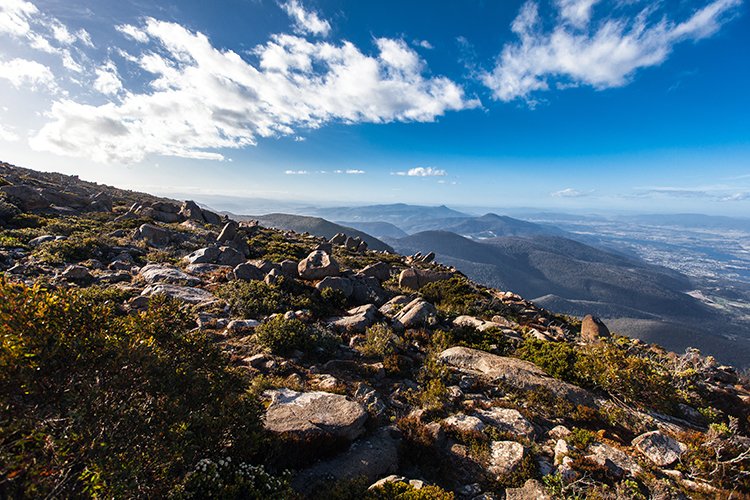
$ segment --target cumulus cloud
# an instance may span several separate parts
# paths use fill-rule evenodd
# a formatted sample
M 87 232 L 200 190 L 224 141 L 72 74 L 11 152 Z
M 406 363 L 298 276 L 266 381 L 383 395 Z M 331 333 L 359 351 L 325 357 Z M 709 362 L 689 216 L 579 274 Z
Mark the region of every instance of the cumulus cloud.
M 447 172 L 444 170 L 431 167 L 416 167 L 406 171 L 402 171 L 396 172 L 392 175 L 404 176 L 419 177 L 442 176 L 446 176 Z
M 566 188 L 561 190 L 550 193 L 552 197 L 565 198 L 578 198 L 587 196 L 591 194 L 591 192 L 582 191 L 572 188 Z
M 28 87 L 34 90 L 41 88 L 53 89 L 56 87 L 53 74 L 47 66 L 35 61 L 18 58 L 6 61 L 0 61 L 0 79 L 8 80 L 15 88 Z
M 216 150 L 254 145 L 261 138 L 295 135 L 302 128 L 314 129 L 331 122 L 347 123 L 429 122 L 449 111 L 476 107 L 479 102 L 465 98 L 462 87 L 442 76 L 425 76 L 425 62 L 402 40 L 382 38 L 375 40 L 376 52 L 368 55 L 349 41 L 334 43 L 307 40 L 296 35 L 278 34 L 252 50 L 252 62 L 232 51 L 215 47 L 205 35 L 174 23 L 148 18 L 141 27 L 118 27 L 120 31 L 136 42 L 146 40 L 148 44 L 142 54 L 126 57 L 147 80 L 147 84 L 137 90 L 126 89 L 104 104 L 93 105 L 72 99 L 57 99 L 48 114 L 48 121 L 31 141 L 32 147 L 63 155 L 84 156 L 103 162 L 137 163 L 150 154 L 202 159 L 224 159 Z M 112 93 L 116 90 L 115 68 L 110 67 L 98 86 Z
M 534 0 L 525 3 L 510 27 L 520 40 L 505 45 L 493 69 L 482 76 L 483 83 L 492 90 L 495 100 L 510 101 L 519 98 L 533 101 L 530 94 L 549 89 L 551 85 L 566 86 L 587 85 L 600 89 L 625 85 L 639 69 L 658 65 L 665 61 L 675 45 L 683 41 L 698 40 L 713 35 L 736 10 L 743 0 L 715 0 L 696 11 L 684 21 L 676 22 L 657 12 L 658 4 L 654 4 L 628 16 L 632 6 L 625 5 L 597 20 L 593 14 L 598 0 L 556 0 L 555 5 L 558 15 L 551 25 L 540 16 L 538 5 Z
M 93 85 L 95 89 L 103 94 L 110 95 L 115 95 L 123 90 L 123 85 L 118 73 L 117 68 L 113 61 L 109 60 L 95 70 L 96 78 Z
M 280 3 L 281 8 L 290 16 L 294 23 L 295 30 L 299 33 L 317 35 L 325 37 L 330 33 L 331 26 L 327 20 L 323 19 L 315 12 L 305 9 L 298 0 L 288 0 Z

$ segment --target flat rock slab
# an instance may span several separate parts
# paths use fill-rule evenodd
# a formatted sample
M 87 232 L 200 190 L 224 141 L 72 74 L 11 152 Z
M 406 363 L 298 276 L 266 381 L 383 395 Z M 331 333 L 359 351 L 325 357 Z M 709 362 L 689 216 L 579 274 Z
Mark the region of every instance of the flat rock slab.
M 686 449 L 685 445 L 666 435 L 658 431 L 651 431 L 643 434 L 635 438 L 632 443 L 635 448 L 655 464 L 660 467 L 668 466 L 677 461 Z
M 363 433 L 367 412 L 361 404 L 348 400 L 345 396 L 324 392 L 298 392 L 286 389 L 265 392 L 273 399 L 266 412 L 265 427 L 270 431 L 283 436 L 308 442 L 323 438 L 343 439 L 351 442 Z
M 591 460 L 599 465 L 607 468 L 614 476 L 619 477 L 630 475 L 634 476 L 642 472 L 642 468 L 636 463 L 636 461 L 623 451 L 603 443 L 595 443 L 589 446 L 588 451 L 587 459 Z
M 482 420 L 485 424 L 492 426 L 503 432 L 525 437 L 531 437 L 534 433 L 534 427 L 518 410 L 505 408 L 496 407 L 485 410 L 478 410 L 476 413 L 477 417 Z
M 192 286 L 200 284 L 201 280 L 182 271 L 176 268 L 159 264 L 149 264 L 140 269 L 139 274 L 147 283 L 152 284 L 158 283 L 177 284 Z
M 386 475 L 395 472 L 398 466 L 399 459 L 398 455 L 399 441 L 393 437 L 390 428 L 381 428 L 371 436 L 357 441 L 345 452 L 329 460 L 320 462 L 307 469 L 300 471 L 292 480 L 292 487 L 303 494 L 310 493 L 320 480 L 331 479 L 335 481 L 360 478 L 366 478 L 370 483 Z
M 507 488 L 505 491 L 505 500 L 552 500 L 552 497 L 546 492 L 542 483 L 535 479 L 528 479 L 523 487 L 515 488 Z
M 196 304 L 208 302 L 216 300 L 215 296 L 209 292 L 199 288 L 189 287 L 167 284 L 156 284 L 148 287 L 140 294 L 143 296 L 150 296 L 162 294 L 183 302 L 192 304 Z
M 524 448 L 520 443 L 513 441 L 493 441 L 490 446 L 490 461 L 488 471 L 496 476 L 500 479 L 505 476 L 513 472 L 522 462 L 524 455 Z
M 452 347 L 442 352 L 439 358 L 443 363 L 461 372 L 481 375 L 494 380 L 500 380 L 518 389 L 525 390 L 531 390 L 542 387 L 548 389 L 558 397 L 566 399 L 576 404 L 582 404 L 594 407 L 597 406 L 595 399 L 591 393 L 579 387 L 548 376 L 541 368 L 530 362 L 514 358 L 498 356 L 479 350 L 463 347 Z

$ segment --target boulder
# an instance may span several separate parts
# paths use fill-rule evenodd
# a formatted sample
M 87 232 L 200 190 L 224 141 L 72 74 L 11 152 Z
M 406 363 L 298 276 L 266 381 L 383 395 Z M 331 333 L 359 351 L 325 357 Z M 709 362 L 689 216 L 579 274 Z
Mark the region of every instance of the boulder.
M 224 225 L 217 239 L 218 243 L 224 243 L 232 241 L 237 235 L 238 224 L 234 221 L 230 221 Z
M 236 266 L 233 271 L 234 277 L 235 279 L 244 281 L 261 280 L 264 278 L 265 273 L 260 269 L 254 265 L 248 262 L 244 262 Z
M 399 295 L 394 297 L 382 306 L 380 307 L 379 311 L 384 315 L 390 317 L 394 316 L 397 313 L 407 304 L 412 300 L 408 297 L 403 295 Z
M 139 274 L 147 283 L 152 284 L 159 283 L 178 284 L 192 286 L 202 283 L 199 278 L 189 275 L 182 271 L 173 267 L 160 264 L 149 264 L 140 269 Z
M 619 478 L 625 475 L 629 475 L 633 476 L 642 472 L 642 468 L 626 453 L 609 445 L 601 443 L 594 443 L 588 447 L 588 454 L 586 458 L 601 466 L 606 467 L 612 475 Z
M 324 252 L 320 251 L 312 251 L 306 258 L 299 262 L 298 267 L 298 272 L 301 278 L 307 280 L 320 280 L 329 276 L 338 276 L 340 272 L 338 263 L 334 259 Z
M 352 251 L 356 251 L 359 246 L 362 240 L 358 237 L 347 237 L 345 242 L 344 244 L 347 249 Z
M 221 254 L 221 250 L 218 247 L 212 246 L 199 249 L 186 256 L 185 258 L 190 264 L 194 264 L 215 263 Z
M 434 260 L 436 256 L 434 252 L 429 252 L 429 253 L 425 255 L 420 258 L 420 261 L 424 263 L 430 263 Z
M 332 245 L 338 245 L 340 246 L 345 244 L 347 238 L 345 234 L 343 233 L 337 233 L 336 235 L 332 237 L 329 241 Z
M 343 277 L 327 276 L 315 285 L 318 290 L 322 291 L 326 289 L 330 289 L 341 292 L 347 298 L 351 296 L 353 291 L 353 285 L 351 280 Z
M 188 219 L 203 223 L 205 220 L 203 217 L 202 211 L 200 207 L 193 201 L 189 200 L 184 202 L 179 213 Z
M 464 347 L 452 347 L 442 352 L 438 358 L 445 364 L 463 373 L 478 374 L 493 380 L 500 380 L 520 390 L 531 390 L 542 387 L 550 390 L 555 395 L 575 403 L 595 407 L 597 406 L 595 399 L 591 393 L 579 387 L 548 376 L 542 369 L 530 362 L 514 358 L 499 356 L 475 349 Z
M 587 315 L 582 319 L 581 332 L 581 337 L 587 341 L 595 341 L 601 338 L 606 338 L 611 336 L 609 329 L 606 326 L 599 318 L 591 315 Z
M 462 315 L 455 318 L 452 325 L 459 327 L 466 327 L 473 328 L 481 332 L 483 332 L 491 328 L 496 328 L 500 329 L 504 328 L 504 325 L 491 321 L 482 320 L 469 315 Z
M 373 303 L 377 305 L 381 305 L 387 301 L 389 295 L 382 287 L 379 280 L 373 277 L 363 277 L 356 274 L 352 280 L 353 288 L 351 299 L 355 303 L 360 304 Z
M 368 304 L 350 309 L 347 316 L 332 318 L 328 321 L 331 327 L 341 330 L 345 330 L 354 333 L 362 333 L 370 326 L 375 323 L 378 315 L 378 310 L 374 305 Z
M 285 260 L 280 263 L 280 267 L 281 275 L 289 279 L 295 279 L 299 278 L 298 267 L 298 263 L 294 261 L 290 260 Z
M 360 241 L 360 242 L 356 250 L 359 253 L 364 253 L 367 251 L 368 247 L 368 245 L 366 241 Z
M 343 481 L 363 478 L 370 483 L 397 470 L 399 459 L 399 442 L 392 429 L 385 427 L 378 430 L 371 436 L 357 441 L 345 452 L 331 459 L 320 462 L 307 469 L 300 471 L 292 480 L 292 487 L 304 495 L 311 492 L 322 480 Z
M 329 242 L 325 242 L 318 244 L 316 248 L 313 250 L 319 250 L 324 252 L 330 255 L 333 253 L 333 245 Z
M 639 435 L 632 441 L 632 445 L 642 454 L 654 463 L 657 467 L 665 467 L 675 463 L 686 449 L 685 445 L 679 442 L 657 430 Z
M 219 248 L 220 253 L 217 259 L 217 263 L 221 265 L 236 266 L 245 262 L 245 257 L 240 252 L 233 248 L 229 246 L 223 246 Z
M 91 277 L 89 269 L 83 266 L 79 265 L 69 265 L 61 274 L 62 277 L 68 280 L 73 281 L 82 281 L 90 279 Z
M 35 247 L 47 242 L 55 240 L 55 236 L 51 235 L 44 235 L 31 239 L 28 243 L 30 246 Z
M 205 209 L 201 209 L 201 212 L 206 223 L 212 225 L 221 225 L 224 219 L 219 215 L 211 211 Z
M 480 419 L 474 416 L 470 416 L 460 413 L 446 418 L 443 421 L 443 425 L 449 428 L 452 428 L 460 432 L 467 433 L 479 433 L 484 429 L 485 425 Z
M 259 321 L 252 319 L 243 319 L 239 320 L 233 320 L 228 323 L 226 329 L 231 332 L 241 332 L 253 329 L 260 325 Z
M 395 325 L 405 328 L 415 328 L 425 326 L 431 326 L 437 323 L 437 311 L 433 305 L 418 297 L 405 305 L 393 318 Z
M 217 264 L 205 263 L 188 264 L 185 269 L 188 273 L 200 275 L 213 273 L 224 270 L 225 271 L 229 271 L 232 269 L 227 266 L 222 266 Z
M 312 392 L 298 392 L 287 389 L 267 391 L 272 401 L 266 412 L 265 426 L 268 431 L 281 436 L 307 443 L 322 439 L 335 439 L 351 442 L 363 433 L 367 414 L 364 408 L 359 403 L 351 401 L 342 395 L 318 391 Z
M 360 275 L 368 277 L 372 277 L 378 279 L 380 282 L 388 280 L 390 278 L 391 268 L 387 263 L 383 262 L 378 262 L 368 266 L 359 271 Z
M 161 247 L 168 245 L 171 239 L 171 232 L 163 228 L 150 224 L 142 224 L 135 232 L 133 238 L 136 240 L 143 240 L 148 246 Z
M 0 186 L 0 192 L 4 193 L 16 205 L 24 211 L 37 210 L 48 208 L 52 204 L 45 198 L 44 198 L 38 190 L 26 185 L 7 185 L 5 186 Z
M 102 191 L 92 196 L 88 209 L 93 211 L 108 212 L 112 212 L 113 208 L 113 201 L 111 196 L 107 192 Z
M 496 428 L 501 432 L 513 434 L 519 436 L 528 437 L 532 437 L 534 433 L 534 427 L 518 410 L 507 408 L 493 407 L 485 410 L 480 409 L 476 411 L 476 416 L 486 424 Z
M 444 272 L 412 268 L 403 270 L 399 276 L 399 287 L 403 289 L 419 290 L 425 285 L 433 282 L 450 279 L 453 274 L 448 272 Z
M 209 292 L 199 288 L 180 286 L 168 284 L 155 284 L 144 289 L 141 295 L 149 297 L 155 295 L 166 295 L 179 301 L 191 304 L 197 304 L 214 301 L 215 297 Z
M 535 479 L 529 479 L 524 483 L 523 487 L 515 488 L 506 488 L 505 493 L 505 500 L 552 500 L 552 497 L 546 492 L 542 483 Z
M 513 441 L 493 441 L 490 446 L 490 457 L 488 471 L 492 474 L 496 476 L 499 480 L 516 470 L 521 463 L 524 457 L 524 448 L 520 443 Z

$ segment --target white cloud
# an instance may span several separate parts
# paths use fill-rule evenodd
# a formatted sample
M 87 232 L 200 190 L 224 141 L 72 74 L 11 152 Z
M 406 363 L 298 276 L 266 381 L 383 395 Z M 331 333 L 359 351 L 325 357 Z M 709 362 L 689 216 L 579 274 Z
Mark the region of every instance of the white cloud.
M 349 169 L 345 171 L 346 174 L 353 175 L 361 175 L 367 173 L 363 170 L 359 169 Z
M 592 193 L 578 190 L 571 188 L 567 188 L 558 191 L 552 192 L 551 195 L 552 197 L 565 198 L 576 198 L 588 196 Z
M 48 121 L 31 141 L 33 148 L 63 155 L 90 157 L 102 162 L 138 163 L 150 154 L 214 160 L 225 158 L 216 150 L 254 145 L 261 138 L 293 135 L 301 128 L 317 128 L 331 122 L 349 123 L 429 122 L 449 111 L 476 107 L 479 101 L 465 98 L 463 89 L 448 78 L 423 75 L 425 63 L 402 40 L 376 39 L 377 54 L 368 55 L 346 40 L 338 44 L 321 41 L 312 42 L 298 36 L 279 34 L 252 50 L 258 61 L 255 65 L 232 51 L 215 48 L 205 35 L 188 30 L 181 25 L 148 18 L 141 28 L 117 27 L 129 38 L 151 42 L 141 55 L 129 57 L 139 68 L 147 83 L 138 90 L 124 89 L 116 100 L 96 106 L 70 99 L 56 101 L 48 114 Z M 116 83 L 111 80 L 107 90 L 115 90 Z
M 95 89 L 100 92 L 107 95 L 116 95 L 123 89 L 123 85 L 118 73 L 117 68 L 113 61 L 109 60 L 95 70 L 96 74 L 96 79 L 93 84 Z
M 307 175 L 309 172 L 305 170 L 286 170 L 284 173 L 287 175 Z
M 288 0 L 280 3 L 281 8 L 287 13 L 294 22 L 295 30 L 300 33 L 305 34 L 319 35 L 324 37 L 329 35 L 331 27 L 328 21 L 320 18 L 316 12 L 306 10 L 298 0 Z
M 447 171 L 440 169 L 436 169 L 432 167 L 418 167 L 407 170 L 409 171 L 402 171 L 396 172 L 392 175 L 405 176 L 420 177 L 439 176 L 443 176 L 447 175 Z
M 142 30 L 132 25 L 127 24 L 123 25 L 119 25 L 115 27 L 117 30 L 129 38 L 135 41 L 140 43 L 144 43 L 148 42 L 148 35 Z
M 13 129 L 4 125 L 0 123 L 0 140 L 7 142 L 17 142 L 20 138 L 13 130 Z
M 600 89 L 625 85 L 638 69 L 659 65 L 668 57 L 674 45 L 682 41 L 702 39 L 715 33 L 743 0 L 715 0 L 697 11 L 684 22 L 675 22 L 663 16 L 657 18 L 654 12 L 657 7 L 652 5 L 632 16 L 608 16 L 593 22 L 591 16 L 596 0 L 556 0 L 559 18 L 549 31 L 540 16 L 537 2 L 527 1 L 512 24 L 512 30 L 519 38 L 518 42 L 505 45 L 492 71 L 483 75 L 482 80 L 493 92 L 494 98 L 504 101 L 520 98 L 531 100 L 530 96 L 534 91 L 548 90 L 551 84 L 562 86 L 588 85 Z
M 33 90 L 37 90 L 41 88 L 46 88 L 51 90 L 56 88 L 54 77 L 50 69 L 46 66 L 38 62 L 20 58 L 16 58 L 8 61 L 0 61 L 0 79 L 7 79 L 15 88 L 29 87 Z
M 33 16 L 38 13 L 37 7 L 31 3 L 21 0 L 4 0 L 0 5 L 0 33 L 3 33 L 18 37 L 25 36 L 32 30 L 28 20 Z
M 414 44 L 419 47 L 430 50 L 434 48 L 432 44 L 427 40 L 416 40 L 415 39 Z

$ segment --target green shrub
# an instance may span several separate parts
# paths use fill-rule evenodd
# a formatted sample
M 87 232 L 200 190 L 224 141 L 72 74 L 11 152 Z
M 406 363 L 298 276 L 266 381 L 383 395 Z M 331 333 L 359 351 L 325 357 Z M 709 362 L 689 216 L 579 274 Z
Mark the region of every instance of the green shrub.
M 63 240 L 52 241 L 44 243 L 38 248 L 37 253 L 38 258 L 43 262 L 51 264 L 58 264 L 78 262 L 90 259 L 96 259 L 101 260 L 106 254 L 108 250 L 108 241 L 98 236 L 88 236 L 80 234 L 74 234 Z
M 451 344 L 487 351 L 503 355 L 507 354 L 510 349 L 510 344 L 501 329 L 496 327 L 491 327 L 481 331 L 471 327 L 460 327 L 451 331 Z
M 175 303 L 162 298 L 152 299 L 149 309 L 143 313 L 120 316 L 111 302 L 72 291 L 53 291 L 0 281 L 0 468 L 0 497 L 161 497 L 180 484 L 202 458 L 230 457 L 237 462 L 253 462 L 263 442 L 259 401 L 248 396 L 245 378 L 229 367 L 227 356 L 200 331 L 191 331 L 189 317 Z
M 395 352 L 394 331 L 385 323 L 378 323 L 367 328 L 365 334 L 365 343 L 357 349 L 365 356 L 380 357 L 384 357 Z
M 234 463 L 229 456 L 218 460 L 202 459 L 196 466 L 185 478 L 184 482 L 172 491 L 172 497 L 180 499 L 195 499 L 218 498 L 229 500 L 235 499 L 262 500 L 270 498 L 293 498 L 293 493 L 287 476 L 276 477 L 268 473 L 263 467 L 245 463 Z
M 576 350 L 569 344 L 562 342 L 551 342 L 538 339 L 531 337 L 527 337 L 524 341 L 522 345 L 516 350 L 515 354 L 522 359 L 532 362 L 541 368 L 551 376 L 565 380 L 572 381 L 576 381 L 576 365 L 577 357 Z
M 255 339 L 257 343 L 276 354 L 287 354 L 294 350 L 305 350 L 310 347 L 311 341 L 307 325 L 298 319 L 287 319 L 282 315 L 276 315 L 271 318 L 257 327 L 255 331 Z
M 421 489 L 417 489 L 407 483 L 401 482 L 387 482 L 382 485 L 367 491 L 363 498 L 366 500 L 454 500 L 454 493 L 448 492 L 437 486 L 425 485 Z
M 420 293 L 427 301 L 432 303 L 441 310 L 449 314 L 460 315 L 478 315 L 491 309 L 490 300 L 486 295 L 481 292 L 465 278 L 461 277 L 452 277 L 452 278 L 427 284 L 420 289 Z
M 287 280 L 281 277 L 276 284 L 270 284 L 257 280 L 247 281 L 233 280 L 219 288 L 217 295 L 227 301 L 233 313 L 246 318 L 256 318 L 282 311 L 308 309 L 317 317 L 324 317 L 332 315 L 340 310 L 339 296 L 335 294 L 323 296 L 318 290 L 294 280 Z M 332 303 L 327 302 L 326 297 L 334 299 Z
M 574 428 L 565 438 L 565 441 L 572 446 L 581 451 L 585 451 L 589 445 L 596 441 L 596 434 L 590 430 L 578 428 Z

